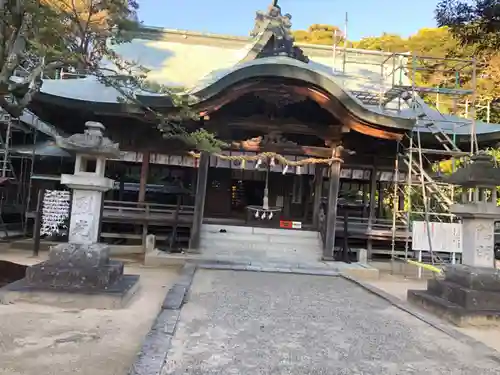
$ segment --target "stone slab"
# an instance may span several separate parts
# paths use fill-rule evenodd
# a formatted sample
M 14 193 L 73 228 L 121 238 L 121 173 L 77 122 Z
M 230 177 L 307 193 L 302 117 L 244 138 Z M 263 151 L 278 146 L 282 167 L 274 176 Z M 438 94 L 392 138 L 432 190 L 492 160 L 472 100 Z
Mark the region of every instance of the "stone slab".
M 58 264 L 54 264 L 48 261 L 34 265 L 28 268 L 26 272 L 26 282 L 31 285 L 38 287 L 52 288 L 68 290 L 103 290 L 113 285 L 123 274 L 124 266 L 122 262 L 115 261 L 111 261 L 107 264 L 96 267 L 68 267 L 66 263 Z
M 162 305 L 162 309 L 175 310 L 181 308 L 188 288 L 182 285 L 174 284 L 170 289 L 167 294 Z
M 110 249 L 108 245 L 99 243 L 86 245 L 70 243 L 63 243 L 55 246 L 51 247 L 49 254 L 48 262 L 56 264 L 63 264 L 67 267 L 75 267 L 79 268 L 92 267 L 98 267 L 106 265 L 109 261 L 110 253 Z
M 136 360 L 129 371 L 128 375 L 163 375 L 163 370 L 168 353 L 171 347 L 172 338 L 176 331 L 180 316 L 182 304 L 191 285 L 197 268 L 196 264 L 185 264 L 176 283 L 168 291 L 161 309 L 144 341 L 140 352 Z
M 496 291 L 500 292 L 500 273 L 498 270 L 491 268 L 487 268 L 471 267 L 463 265 L 454 265 L 445 267 L 444 274 L 446 280 L 457 284 L 469 289 L 483 291 Z
M 208 257 L 202 254 L 198 255 L 188 254 L 169 254 L 157 250 L 154 252 L 145 255 L 145 264 L 148 266 L 163 266 L 182 265 L 188 262 L 208 268 L 218 269 L 250 271 L 273 272 L 294 273 L 290 270 L 295 270 L 295 273 L 318 275 L 322 273 L 326 276 L 331 276 L 339 273 L 363 279 L 377 279 L 379 276 L 379 270 L 366 264 L 354 263 L 348 264 L 341 262 L 297 262 L 293 263 L 275 262 L 270 259 L 261 259 L 257 260 L 234 258 L 219 258 Z
M 151 329 L 153 331 L 158 330 L 166 334 L 173 335 L 175 332 L 176 326 L 178 322 L 180 315 L 180 309 L 174 310 L 168 310 L 164 309 L 166 310 L 161 310 L 156 319 Z
M 123 309 L 139 289 L 139 275 L 124 275 L 119 281 L 105 290 L 80 292 L 68 291 L 59 291 L 52 289 L 46 289 L 28 284 L 25 279 L 19 280 L 0 289 L 0 302 L 4 304 L 19 302 L 42 304 L 65 308 L 84 309 L 88 308 L 103 309 Z
M 469 310 L 438 297 L 430 294 L 426 291 L 418 290 L 408 290 L 407 298 L 409 302 L 419 306 L 446 320 L 460 327 L 475 326 L 498 326 L 500 323 L 500 312 L 489 311 L 485 310 Z
M 445 280 L 435 279 L 428 280 L 427 292 L 432 295 L 442 298 L 450 302 L 458 305 L 468 310 L 483 310 L 500 311 L 500 292 L 495 292 L 481 291 L 469 289 L 462 286 Z
M 178 280 L 176 281 L 176 285 L 180 285 L 184 286 L 188 289 L 191 285 L 197 267 L 196 264 L 188 263 L 184 265 Z
M 172 335 L 161 332 L 161 330 L 151 330 L 147 335 L 144 341 L 140 352 L 136 360 L 127 375 L 162 375 L 162 370 L 168 353 L 171 347 Z

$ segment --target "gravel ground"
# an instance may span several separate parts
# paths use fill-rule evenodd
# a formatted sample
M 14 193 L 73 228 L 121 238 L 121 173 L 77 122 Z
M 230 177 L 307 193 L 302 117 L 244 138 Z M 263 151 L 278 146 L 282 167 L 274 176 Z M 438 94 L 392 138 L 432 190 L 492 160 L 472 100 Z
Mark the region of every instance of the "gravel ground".
M 198 374 L 360 374 L 369 375 L 420 374 L 432 375 L 439 374 L 500 374 L 500 364 L 480 356 L 467 346 L 394 307 L 378 297 L 341 278 L 245 272 L 199 270 L 195 277 L 187 304 L 183 308 L 181 317 L 163 375 Z
M 97 310 L 93 309 L 81 310 L 62 309 L 49 306 L 22 303 L 7 305 L 0 305 L 0 375 L 126 375 L 137 355 L 143 341 L 157 315 L 166 293 L 178 275 L 177 269 L 150 269 L 135 265 L 126 266 L 126 273 L 141 274 L 141 289 L 126 308 L 119 310 Z M 21 256 L 8 256 L 9 260 L 21 262 L 27 259 Z

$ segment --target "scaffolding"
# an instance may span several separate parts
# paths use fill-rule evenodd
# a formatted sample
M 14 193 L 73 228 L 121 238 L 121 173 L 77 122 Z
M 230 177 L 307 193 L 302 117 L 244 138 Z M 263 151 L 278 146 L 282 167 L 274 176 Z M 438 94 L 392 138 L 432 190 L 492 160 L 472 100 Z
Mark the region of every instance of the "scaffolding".
M 428 239 L 428 260 L 433 264 L 443 262 L 442 255 L 433 251 L 430 223 L 437 222 L 455 223 L 456 219 L 448 210 L 455 201 L 456 194 L 453 186 L 440 181 L 441 173 L 439 162 L 447 159 L 451 164 L 451 172 L 455 171 L 458 161 L 462 161 L 478 150 L 475 119 L 476 109 L 476 60 L 436 58 L 411 55 L 404 60 L 405 76 L 409 79 L 408 94 L 405 101 L 412 110 L 415 122 L 415 127 L 400 144 L 400 151 L 397 157 L 403 164 L 403 168 L 395 169 L 393 204 L 393 234 L 391 250 L 394 259 L 397 243 L 396 228 L 398 220 L 404 224 L 406 231 L 404 244 L 405 260 L 408 260 L 410 253 L 414 259 L 415 255 L 410 248 L 412 225 L 415 220 L 423 221 Z M 423 74 L 435 73 L 441 79 L 428 86 L 418 86 L 418 73 Z M 468 142 L 463 151 L 457 144 L 457 131 L 464 126 L 468 127 Z M 422 138 L 430 133 L 436 141 L 436 148 L 429 149 L 422 147 Z M 444 113 L 443 109 L 432 99 L 447 96 L 448 113 Z M 468 103 L 468 119 L 459 118 L 459 106 L 463 103 Z M 401 170 L 406 171 L 406 176 L 400 176 Z M 452 263 L 456 259 L 447 259 Z M 436 94 L 423 96 L 422 94 Z
M 23 138 L 21 144 L 26 144 L 28 138 L 37 132 L 34 129 L 30 130 L 21 124 L 19 120 L 14 118 L 0 108 L 0 232 L 7 237 L 13 234 L 17 235 L 23 233 L 26 229 L 25 213 L 26 205 L 30 192 L 31 186 L 30 171 L 34 162 L 34 155 L 19 155 L 15 152 L 14 145 L 14 138 L 20 137 Z
M 414 129 L 399 142 L 394 169 L 392 192 L 392 227 L 391 258 L 396 259 L 396 248 L 404 246 L 404 260 L 416 257 L 411 248 L 412 223 L 416 220 L 425 222 L 429 244 L 428 260 L 432 263 L 443 262 L 438 254 L 433 251 L 430 236 L 430 222 L 455 222 L 456 218 L 448 210 L 455 201 L 454 187 L 441 181 L 439 161 L 449 160 L 453 172 L 459 162 L 467 162 L 469 156 L 478 150 L 475 118 L 477 109 L 489 111 L 488 107 L 481 106 L 476 97 L 476 60 L 421 56 L 409 53 L 395 53 L 344 48 L 334 45 L 334 73 L 348 92 L 367 107 L 380 112 L 415 119 Z M 463 150 L 457 145 L 458 133 L 468 138 L 467 144 L 461 143 Z M 432 77 L 432 84 L 422 84 L 427 81 L 421 77 Z M 433 147 L 424 147 L 423 141 Z M 358 87 L 353 87 L 353 80 Z M 462 129 L 467 126 L 467 133 Z

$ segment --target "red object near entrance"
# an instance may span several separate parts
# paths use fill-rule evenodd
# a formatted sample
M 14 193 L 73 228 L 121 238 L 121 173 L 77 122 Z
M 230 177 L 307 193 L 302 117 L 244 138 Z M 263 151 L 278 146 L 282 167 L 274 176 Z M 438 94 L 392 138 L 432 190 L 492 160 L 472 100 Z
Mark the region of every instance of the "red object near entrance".
M 293 224 L 292 225 L 292 221 L 285 221 L 281 220 L 280 223 L 280 228 L 286 228 L 291 229 Z

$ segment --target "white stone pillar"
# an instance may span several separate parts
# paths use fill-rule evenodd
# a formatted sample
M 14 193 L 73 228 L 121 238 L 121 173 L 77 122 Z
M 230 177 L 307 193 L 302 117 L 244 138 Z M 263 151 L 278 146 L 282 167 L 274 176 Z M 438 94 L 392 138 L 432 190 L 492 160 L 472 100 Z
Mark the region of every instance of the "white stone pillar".
M 462 224 L 463 238 L 463 245 L 462 264 L 474 267 L 482 267 L 491 268 L 495 267 L 494 250 L 494 226 L 495 220 L 491 218 L 463 218 Z
M 476 201 L 463 204 L 455 204 L 450 207 L 450 212 L 456 215 L 462 219 L 462 264 L 468 266 L 486 268 L 495 268 L 494 243 L 495 222 L 500 218 L 500 208 L 490 202 L 480 202 Z
M 105 156 L 98 156 L 81 154 L 77 154 L 76 158 L 74 175 L 68 175 L 65 174 L 61 176 L 61 183 L 66 185 L 73 190 L 69 234 L 69 242 L 76 244 L 93 244 L 99 242 L 99 231 L 101 219 L 101 210 L 103 197 L 103 193 L 113 187 L 114 180 L 104 177 L 106 161 Z

